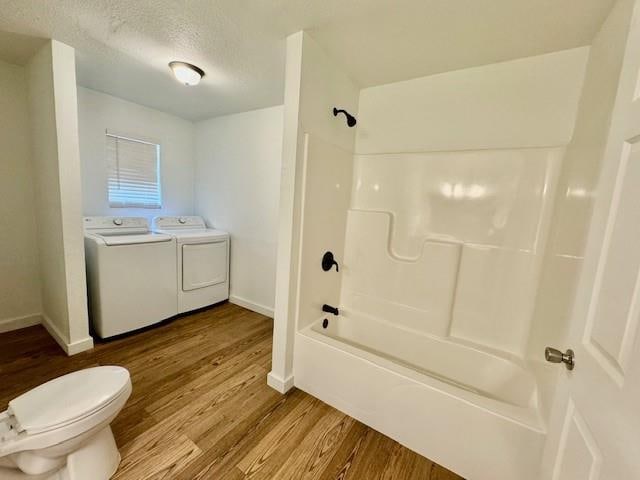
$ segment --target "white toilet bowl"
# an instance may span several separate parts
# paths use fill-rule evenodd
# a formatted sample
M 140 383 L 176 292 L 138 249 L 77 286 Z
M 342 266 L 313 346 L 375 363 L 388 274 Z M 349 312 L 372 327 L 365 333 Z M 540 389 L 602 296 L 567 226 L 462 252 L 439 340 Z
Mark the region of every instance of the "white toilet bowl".
M 0 480 L 107 480 L 113 476 L 121 460 L 109 425 L 124 406 L 132 390 L 129 373 L 125 368 L 114 366 L 102 366 L 79 371 L 52 380 L 12 400 L 7 411 L 0 413 Z

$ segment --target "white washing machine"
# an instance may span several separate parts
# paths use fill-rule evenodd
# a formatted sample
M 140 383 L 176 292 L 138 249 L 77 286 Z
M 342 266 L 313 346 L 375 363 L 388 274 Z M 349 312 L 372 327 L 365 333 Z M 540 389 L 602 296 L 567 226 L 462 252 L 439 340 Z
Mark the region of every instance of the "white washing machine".
M 174 236 L 176 240 L 177 268 L 177 287 L 178 309 L 180 313 L 191 311 L 200 308 L 228 299 L 229 295 L 229 233 L 218 230 L 208 228 L 202 218 L 198 216 L 166 217 L 154 217 L 153 224 L 154 231 Z
M 151 232 L 146 218 L 126 217 L 84 217 L 86 264 L 90 314 L 94 330 L 100 338 L 107 338 L 154 324 L 177 314 L 176 262 L 175 258 L 176 242 L 173 236 Z

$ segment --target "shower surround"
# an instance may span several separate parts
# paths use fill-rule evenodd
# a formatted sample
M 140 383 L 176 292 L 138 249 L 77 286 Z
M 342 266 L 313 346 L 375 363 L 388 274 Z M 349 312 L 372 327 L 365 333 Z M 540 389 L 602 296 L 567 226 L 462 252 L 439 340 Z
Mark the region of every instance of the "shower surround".
M 528 478 L 524 471 L 534 472 L 544 443 L 544 419 L 540 416 L 537 380 L 525 360 L 542 260 L 564 151 L 563 147 L 395 154 L 354 155 L 319 138 L 306 135 L 304 177 L 299 328 L 294 355 L 295 384 L 429 457 L 455 467 L 460 473 L 487 472 L 487 479 Z M 322 256 L 327 248 L 337 253 L 341 271 L 322 272 L 322 282 L 333 286 L 320 297 L 317 280 Z M 323 232 L 328 226 L 334 232 L 344 232 L 340 242 L 329 244 Z M 340 306 L 338 317 L 321 312 L 321 302 Z
M 530 351 L 530 336 L 539 333 L 534 311 L 557 193 L 562 184 L 565 150 L 571 140 L 589 49 L 582 48 L 361 90 L 354 89 L 345 75 L 319 50 L 311 38 L 303 34 L 294 50 L 300 74 L 294 89 L 288 82 L 284 114 L 295 128 L 285 128 L 285 153 L 293 143 L 286 133 L 295 131 L 295 148 L 290 151 L 296 172 L 283 169 L 295 183 L 295 198 L 291 198 L 292 240 L 289 296 L 286 304 L 276 302 L 274 367 L 269 380 L 275 386 L 295 385 L 462 475 L 475 480 L 536 480 L 547 431 L 546 404 L 554 377 L 533 367 L 543 354 Z M 331 107 L 346 104 L 358 120 L 353 129 L 333 117 Z M 340 269 L 322 270 L 322 258 L 328 250 L 334 253 Z M 322 312 L 324 303 L 338 307 L 339 316 Z M 288 325 L 281 324 L 286 306 Z

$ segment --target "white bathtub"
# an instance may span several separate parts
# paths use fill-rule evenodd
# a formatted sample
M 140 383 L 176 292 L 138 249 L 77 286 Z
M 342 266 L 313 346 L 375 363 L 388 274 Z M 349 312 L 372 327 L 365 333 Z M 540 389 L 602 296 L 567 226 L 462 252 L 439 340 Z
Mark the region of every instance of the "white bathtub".
M 423 455 L 457 472 L 469 480 L 537 480 L 537 471 L 545 433 L 537 408 L 537 393 L 535 377 L 516 361 L 486 350 L 452 340 L 429 336 L 395 326 L 387 322 L 344 311 L 343 315 L 322 317 L 296 334 L 294 380 L 296 386 L 349 414 Z M 327 328 L 322 327 L 325 317 L 328 321 Z

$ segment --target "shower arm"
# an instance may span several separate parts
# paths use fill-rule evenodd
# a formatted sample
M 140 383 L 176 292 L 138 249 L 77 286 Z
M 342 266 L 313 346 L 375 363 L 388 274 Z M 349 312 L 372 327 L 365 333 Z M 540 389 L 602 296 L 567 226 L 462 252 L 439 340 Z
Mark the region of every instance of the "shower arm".
M 336 118 L 340 113 L 344 114 L 347 122 L 348 127 L 353 127 L 356 125 L 357 121 L 355 117 L 347 112 L 347 111 L 343 109 L 339 109 L 335 106 L 333 109 L 333 114 Z

